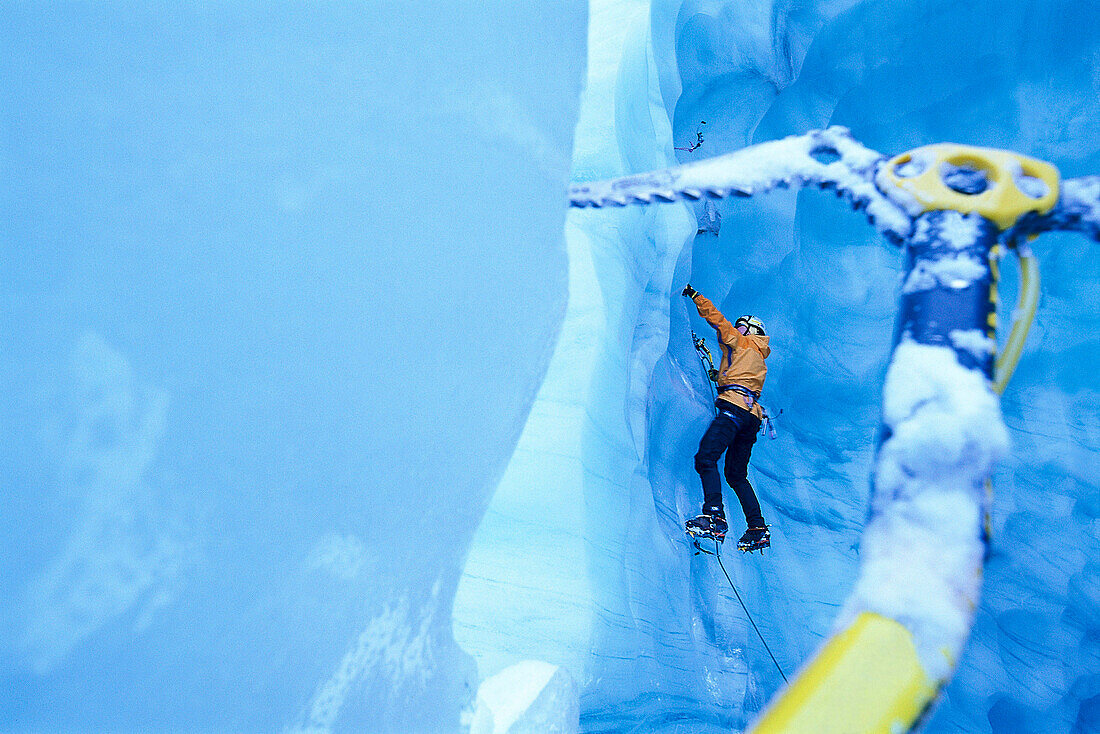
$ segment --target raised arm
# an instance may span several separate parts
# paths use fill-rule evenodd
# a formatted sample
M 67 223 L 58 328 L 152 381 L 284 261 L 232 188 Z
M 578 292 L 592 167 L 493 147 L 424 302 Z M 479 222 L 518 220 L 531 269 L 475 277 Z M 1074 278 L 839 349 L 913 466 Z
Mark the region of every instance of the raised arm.
M 692 289 L 690 295 L 699 313 L 718 333 L 719 337 L 723 342 L 731 344 L 739 344 L 742 336 L 738 330 L 731 324 L 710 300 Z

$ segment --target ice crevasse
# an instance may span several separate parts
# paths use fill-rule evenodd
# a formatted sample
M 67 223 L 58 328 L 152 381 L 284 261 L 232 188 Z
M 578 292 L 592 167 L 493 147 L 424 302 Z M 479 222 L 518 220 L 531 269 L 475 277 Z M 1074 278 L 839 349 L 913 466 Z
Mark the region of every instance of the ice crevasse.
M 1095 2 L 897 0 L 809 2 L 664 0 L 431 2 L 363 3 L 0 4 L 0 209 L 0 426 L 0 729 L 22 731 L 550 732 L 714 732 L 744 729 L 783 683 L 712 557 L 694 556 L 681 530 L 701 500 L 692 458 L 709 417 L 709 393 L 689 332 L 713 339 L 679 291 L 688 281 L 730 315 L 757 314 L 773 338 L 764 403 L 777 415 L 778 439 L 757 441 L 750 472 L 774 535 L 767 553 L 723 560 L 777 661 L 790 676 L 853 609 L 921 611 L 928 639 L 968 639 L 928 727 L 935 732 L 1088 732 L 1097 729 L 1100 605 L 1097 385 L 1097 246 L 1078 235 L 1044 235 L 1031 244 L 1043 271 L 1037 322 L 1001 404 L 1004 429 L 974 433 L 949 418 L 963 382 L 913 380 L 889 362 L 898 298 L 983 273 L 984 263 L 963 254 L 903 277 L 902 254 L 840 200 L 810 189 L 698 204 L 566 211 L 565 186 L 668 167 L 838 125 L 887 156 L 942 140 L 1008 149 L 1056 164 L 1066 178 L 1100 173 L 1100 51 Z M 868 529 L 872 470 L 947 493 L 940 468 L 979 456 L 996 463 L 991 548 L 971 631 L 928 585 L 895 585 L 898 551 L 935 570 L 975 560 L 927 542 L 963 516 L 921 492 L 907 506 L 924 519 L 899 550 L 893 524 Z M 1001 323 L 1009 322 L 1019 276 L 1004 260 Z M 954 334 L 955 348 L 988 354 L 983 332 Z M 904 439 L 876 455 L 882 424 Z M 905 363 L 933 364 L 945 355 L 916 349 Z M 982 404 L 967 419 L 997 427 Z
M 903 259 L 866 221 L 830 196 L 809 190 L 718 202 L 570 212 L 566 226 L 570 298 L 557 347 L 521 438 L 472 544 L 454 604 L 454 637 L 476 660 L 483 680 L 527 659 L 566 669 L 579 688 L 580 731 L 719 731 L 745 727 L 783 682 L 712 559 L 693 556 L 681 523 L 699 510 L 700 491 L 690 458 L 710 417 L 708 388 L 689 335 L 710 333 L 678 290 L 689 281 L 730 315 L 753 312 L 767 323 L 773 348 L 763 400 L 779 418 L 779 439 L 758 441 L 749 473 L 772 527 L 773 547 L 761 557 L 728 558 L 727 567 L 777 660 L 790 674 L 831 634 L 845 599 L 874 597 L 888 604 L 936 606 L 937 592 L 874 560 L 882 542 L 911 543 L 915 567 L 951 565 L 960 549 L 926 547 L 911 527 L 864 536 L 878 428 L 918 405 L 922 388 L 949 396 L 959 385 L 921 386 L 890 370 L 896 387 L 882 404 Z M 647 171 L 834 124 L 845 125 L 864 144 L 890 155 L 930 142 L 953 141 L 1015 150 L 1055 163 L 1067 177 L 1100 171 L 1100 33 L 1081 21 L 1090 10 L 1070 3 L 825 2 L 809 4 L 659 1 L 591 3 L 587 76 L 574 147 L 573 179 L 588 181 Z M 1036 328 L 1001 404 L 1004 426 L 989 412 L 986 460 L 998 459 L 992 519 L 993 540 L 968 642 L 926 730 L 948 732 L 1091 731 L 1100 726 L 1100 528 L 1098 383 L 1091 366 L 1099 360 L 1096 245 L 1074 235 L 1047 235 L 1033 243 L 1045 277 Z M 907 451 L 927 452 L 934 469 L 937 431 L 953 431 L 934 411 L 917 420 Z M 1010 321 L 1017 276 L 1004 267 L 1001 323 Z M 926 515 L 951 523 L 950 498 Z M 886 452 L 878 469 L 888 481 L 892 453 Z M 931 619 L 951 620 L 950 610 L 932 610 Z M 871 568 L 854 587 L 861 562 Z

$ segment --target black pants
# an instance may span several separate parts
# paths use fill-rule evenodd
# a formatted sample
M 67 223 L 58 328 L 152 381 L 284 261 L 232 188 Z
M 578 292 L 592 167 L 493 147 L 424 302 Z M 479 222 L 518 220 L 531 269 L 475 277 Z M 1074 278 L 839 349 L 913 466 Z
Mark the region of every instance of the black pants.
M 722 507 L 721 479 L 717 467 L 718 460 L 725 451 L 725 478 L 730 487 L 735 491 L 742 507 L 747 523 L 751 527 L 762 527 L 764 523 L 755 491 L 747 478 L 748 461 L 761 424 L 761 420 L 748 411 L 723 400 L 717 402 L 720 412 L 710 425 L 701 440 L 699 449 L 695 457 L 695 467 L 700 476 L 704 495 L 704 508 Z

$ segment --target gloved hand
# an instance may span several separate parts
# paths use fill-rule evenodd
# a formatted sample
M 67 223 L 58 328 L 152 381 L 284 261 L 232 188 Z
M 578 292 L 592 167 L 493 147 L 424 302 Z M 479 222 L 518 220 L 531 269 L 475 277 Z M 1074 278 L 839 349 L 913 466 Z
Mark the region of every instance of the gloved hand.
M 698 293 L 690 284 L 687 284 L 683 290 L 682 295 L 687 297 L 692 298 Z

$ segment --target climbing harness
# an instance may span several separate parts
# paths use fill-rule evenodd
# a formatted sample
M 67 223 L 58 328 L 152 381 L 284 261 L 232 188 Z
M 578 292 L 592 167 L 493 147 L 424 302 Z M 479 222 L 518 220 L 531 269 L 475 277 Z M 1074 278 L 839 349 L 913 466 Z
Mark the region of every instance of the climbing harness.
M 951 144 L 925 146 L 890 159 L 856 141 L 844 127 L 833 127 L 752 146 L 710 159 L 608 181 L 575 184 L 570 189 L 570 205 L 581 208 L 749 196 L 791 186 L 813 186 L 835 192 L 869 220 L 891 244 L 905 246 L 906 261 L 891 363 L 898 361 L 902 349 L 937 347 L 951 350 L 959 367 L 981 374 L 991 394 L 1002 394 L 1017 365 L 1038 303 L 1039 269 L 1026 242 L 1044 231 L 1076 231 L 1100 242 L 1100 176 L 1063 180 L 1053 165 L 1011 152 Z M 750 729 L 755 734 L 801 731 L 834 734 L 845 732 L 903 732 L 920 725 L 953 672 L 977 605 L 982 566 L 976 553 L 973 565 L 947 578 L 947 570 L 921 567 L 921 572 L 946 574 L 940 581 L 956 595 L 961 633 L 948 638 L 929 636 L 936 622 L 920 615 L 933 613 L 918 607 L 890 617 L 891 604 L 875 601 L 873 586 L 850 598 L 840 628 L 772 703 Z M 924 492 L 934 501 L 936 488 L 902 472 L 885 479 L 877 475 L 868 530 L 887 524 Z M 1016 253 L 1021 269 L 1020 297 L 1012 329 L 1002 353 L 995 358 L 999 264 L 1006 247 Z M 978 525 L 944 539 L 964 547 L 988 541 L 991 459 L 967 475 Z M 914 564 L 920 560 L 903 548 L 877 547 L 878 562 Z M 957 416 L 977 436 L 987 428 L 976 416 Z M 910 360 L 906 366 L 917 375 L 933 367 Z M 894 440 L 887 426 L 878 454 Z M 856 589 L 873 570 L 864 564 Z M 878 480 L 893 483 L 880 491 Z
M 718 392 L 722 393 L 731 391 L 736 392 L 746 398 L 750 401 L 747 407 L 750 410 L 755 404 L 760 407 L 762 414 L 762 418 L 760 430 L 767 430 L 768 437 L 775 440 L 776 434 L 768 409 L 759 400 L 760 393 L 749 389 L 743 386 L 735 384 L 718 386 Z
M 758 401 L 758 393 L 755 393 L 739 385 L 718 386 L 718 393 L 730 391 L 735 391 L 754 401 L 747 407 L 751 409 L 753 404 L 757 405 L 761 408 L 762 415 L 760 431 L 766 431 L 769 439 L 773 439 L 777 438 L 777 433 L 774 427 L 771 416 L 766 406 Z M 725 413 L 727 412 L 719 408 L 718 413 Z M 781 408 L 779 414 L 783 413 Z M 732 418 L 732 413 L 728 413 Z
M 774 427 L 771 416 L 766 406 L 759 402 L 759 393 L 750 390 L 740 385 L 717 386 L 718 371 L 714 366 L 712 355 L 707 346 L 704 339 L 691 330 L 692 340 L 703 367 L 704 372 L 710 383 L 712 394 L 712 402 L 720 394 L 727 391 L 735 391 L 747 397 L 752 399 L 753 403 L 759 405 L 763 414 L 761 425 L 761 430 L 765 431 L 769 438 L 773 440 L 777 438 L 777 433 Z M 714 402 L 714 411 L 716 417 L 722 412 Z M 783 414 L 781 409 L 778 414 Z
M 760 393 L 749 389 L 739 384 L 730 384 L 728 385 L 718 386 L 718 392 L 723 393 L 729 391 L 737 392 L 750 400 L 749 408 L 759 400 Z

